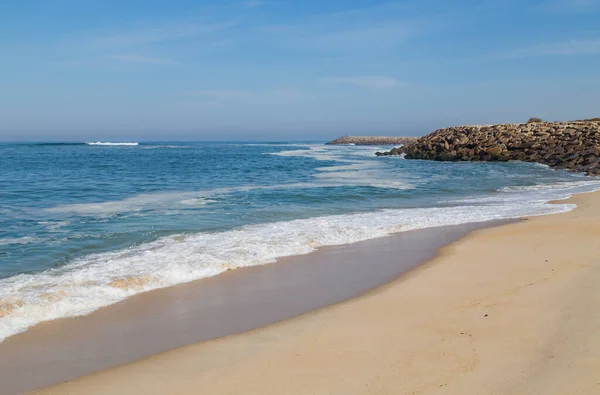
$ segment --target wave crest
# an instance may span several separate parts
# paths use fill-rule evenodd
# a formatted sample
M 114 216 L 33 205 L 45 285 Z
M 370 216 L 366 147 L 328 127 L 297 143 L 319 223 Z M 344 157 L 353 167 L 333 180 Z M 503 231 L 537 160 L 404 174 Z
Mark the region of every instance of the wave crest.
M 101 307 L 113 304 L 135 294 L 217 275 L 227 270 L 271 263 L 282 257 L 309 253 L 320 247 L 347 244 L 385 236 L 399 232 L 434 227 L 562 212 L 572 209 L 574 205 L 551 205 L 538 201 L 479 206 L 463 205 L 464 206 L 385 210 L 376 212 L 328 216 L 248 226 L 222 232 L 167 236 L 152 242 L 113 252 L 95 254 L 80 258 L 67 265 L 35 274 L 24 274 L 0 280 L 0 341 L 44 321 L 87 314 Z
M 105 142 L 98 141 L 94 142 L 85 142 L 86 145 L 95 146 L 137 146 L 140 144 L 137 142 Z

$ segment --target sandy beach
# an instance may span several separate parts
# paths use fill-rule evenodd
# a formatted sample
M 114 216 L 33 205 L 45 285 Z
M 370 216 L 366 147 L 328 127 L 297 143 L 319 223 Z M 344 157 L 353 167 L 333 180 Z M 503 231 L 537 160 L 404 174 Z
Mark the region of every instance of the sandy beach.
M 207 0 L 201 1 L 0 1 L 1 80 L 0 87 L 0 395 L 600 395 L 600 32 L 600 0 L 450 1 L 386 0 L 352 1 Z
M 254 331 L 176 349 L 139 361 L 35 392 L 41 394 L 438 394 L 600 394 L 600 291 L 600 243 L 600 192 L 575 196 L 572 200 L 579 208 L 564 214 L 532 218 L 516 223 L 478 231 L 442 249 L 436 258 L 402 276 L 397 280 L 355 299 Z
M 217 276 L 139 294 L 118 303 L 98 310 L 88 315 L 44 322 L 8 339 L 0 344 L 0 369 L 1 395 L 12 395 L 38 389 L 137 361 L 156 354 L 185 346 L 241 333 L 305 314 L 364 294 L 394 280 L 407 271 L 435 257 L 438 250 L 475 230 L 503 224 L 508 221 L 493 221 L 417 230 L 345 245 L 326 247 L 309 254 L 283 258 L 272 264 L 232 270 Z

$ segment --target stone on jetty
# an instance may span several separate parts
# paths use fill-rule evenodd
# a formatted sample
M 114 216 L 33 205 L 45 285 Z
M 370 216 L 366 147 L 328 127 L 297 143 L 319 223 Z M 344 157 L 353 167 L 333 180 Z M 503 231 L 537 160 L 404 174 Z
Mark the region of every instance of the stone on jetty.
M 336 139 L 325 144 L 330 145 L 341 145 L 345 144 L 364 145 L 405 145 L 413 142 L 418 138 L 414 137 L 399 137 L 377 136 L 343 136 L 343 137 Z
M 405 159 L 421 159 L 441 161 L 503 161 L 516 160 L 542 163 L 555 168 L 581 172 L 591 175 L 600 175 L 600 120 L 590 120 L 567 122 L 541 122 L 518 124 L 506 124 L 482 126 L 460 126 L 442 129 L 420 138 L 405 146 L 379 155 L 396 155 L 405 154 Z

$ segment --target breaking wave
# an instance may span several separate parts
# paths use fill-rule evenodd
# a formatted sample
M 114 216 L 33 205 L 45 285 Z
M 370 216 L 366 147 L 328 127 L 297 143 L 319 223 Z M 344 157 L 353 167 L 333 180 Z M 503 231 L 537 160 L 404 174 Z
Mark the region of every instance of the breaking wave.
M 346 244 L 385 236 L 398 232 L 441 226 L 564 212 L 575 207 L 568 204 L 552 205 L 537 201 L 529 203 L 521 201 L 517 204 L 509 203 L 492 205 L 383 210 L 377 212 L 328 216 L 247 226 L 223 232 L 167 236 L 152 242 L 112 252 L 89 255 L 64 266 L 35 274 L 22 274 L 0 280 L 0 340 L 25 330 L 29 327 L 44 321 L 87 314 L 103 306 L 112 304 L 138 293 L 213 276 L 228 270 L 271 263 L 281 257 L 311 253 L 319 247 Z
M 137 146 L 140 144 L 137 142 L 103 142 L 98 141 L 94 142 L 86 142 L 85 144 L 92 146 Z

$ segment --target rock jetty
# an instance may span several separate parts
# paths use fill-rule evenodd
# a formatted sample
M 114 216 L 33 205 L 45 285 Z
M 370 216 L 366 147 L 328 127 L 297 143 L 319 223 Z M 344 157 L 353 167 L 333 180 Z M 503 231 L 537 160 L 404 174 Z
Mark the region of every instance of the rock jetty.
M 399 137 L 377 136 L 343 136 L 343 137 L 336 139 L 325 144 L 330 145 L 341 145 L 345 144 L 364 145 L 405 145 L 413 142 L 417 140 L 417 137 Z
M 515 160 L 542 163 L 555 168 L 581 172 L 591 175 L 600 175 L 600 119 L 568 122 L 541 122 L 517 124 L 505 124 L 481 126 L 460 126 L 441 129 L 418 139 L 407 145 L 384 153 L 377 152 L 377 156 L 398 155 L 404 154 L 406 159 L 421 159 L 441 161 L 504 161 Z

